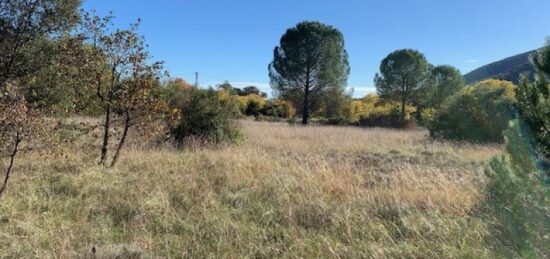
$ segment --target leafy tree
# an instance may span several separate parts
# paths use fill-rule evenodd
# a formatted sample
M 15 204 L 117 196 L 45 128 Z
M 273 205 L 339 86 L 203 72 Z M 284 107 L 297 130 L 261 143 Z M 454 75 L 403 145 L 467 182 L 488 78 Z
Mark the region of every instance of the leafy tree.
M 161 63 L 147 64 L 150 57 L 143 39 L 136 33 L 139 22 L 131 25 L 129 29 L 122 30 L 118 29 L 113 31 L 110 27 L 112 16 L 102 18 L 89 13 L 84 13 L 78 37 L 91 46 L 91 51 L 81 51 L 81 59 L 87 61 L 82 65 L 83 73 L 89 76 L 89 84 L 94 90 L 104 111 L 103 137 L 100 160 L 100 164 L 106 164 L 110 138 L 110 130 L 112 126 L 112 114 L 117 111 L 124 116 L 124 130 L 111 164 L 112 167 L 116 162 L 121 148 L 124 142 L 128 129 L 131 125 L 131 112 L 143 112 L 147 110 L 149 91 L 161 68 Z
M 228 81 L 225 81 L 225 82 L 217 86 L 218 89 L 224 90 L 228 92 L 229 94 L 234 95 L 243 96 L 243 93 L 241 89 L 233 87 Z
M 517 92 L 518 106 L 522 114 L 533 130 L 542 150 L 546 156 L 550 156 L 550 83 L 548 77 L 550 73 L 550 40 L 548 46 L 540 50 L 537 54 L 532 57 L 532 62 L 536 68 L 537 73 L 535 79 L 531 80 L 527 75 L 522 76 Z
M 42 54 L 47 54 L 48 58 L 41 62 L 42 66 L 33 79 L 24 90 L 24 95 L 30 106 L 37 110 L 42 114 L 71 115 L 77 114 L 86 115 L 97 115 L 101 114 L 95 92 L 92 87 L 87 86 L 86 76 L 79 68 L 82 62 L 78 54 L 79 51 L 91 51 L 90 47 L 85 45 L 77 38 L 67 35 L 55 40 L 43 39 L 37 46 Z
M 435 66 L 431 71 L 432 83 L 429 88 L 427 92 L 427 97 L 428 103 L 425 105 L 428 107 L 438 109 L 444 102 L 448 98 L 457 92 L 464 88 L 465 84 L 464 78 L 459 70 L 452 66 L 446 65 Z
M 275 48 L 273 61 L 269 65 L 269 72 L 272 88 L 276 91 L 286 100 L 293 102 L 302 114 L 302 124 L 307 124 L 310 116 L 310 110 L 314 110 L 318 107 L 321 98 L 333 89 L 345 89 L 350 70 L 347 53 L 344 44 L 344 37 L 338 29 L 318 22 L 305 22 L 300 23 L 294 27 L 287 30 L 280 40 L 280 45 Z
M 403 125 L 401 116 L 402 112 L 400 102 L 390 102 L 382 100 L 377 94 L 370 94 L 359 100 L 353 102 L 353 118 L 357 120 L 360 126 L 375 127 L 415 127 L 414 122 L 412 119 L 412 114 L 416 111 L 416 107 L 407 104 L 405 111 L 405 125 Z
M 48 58 L 46 52 L 38 51 L 37 44 L 42 39 L 51 37 L 71 27 L 78 18 L 76 14 L 80 2 L 76 0 L 57 1 L 53 0 L 35 0 L 31 1 L 17 0 L 2 0 L 0 4 L 0 93 L 0 149 L 3 158 L 6 153 L 8 160 L 3 183 L 0 189 L 0 196 L 5 190 L 10 176 L 13 170 L 16 156 L 25 137 L 34 131 L 35 120 L 24 96 L 24 89 L 35 76 L 37 71 L 41 68 L 41 61 Z
M 255 94 L 251 94 L 249 95 L 244 96 L 240 96 L 238 97 L 239 103 L 239 107 L 242 114 L 249 116 L 258 116 L 265 106 L 267 102 L 265 98 L 259 95 Z
M 36 61 L 36 57 L 32 51 L 33 44 L 38 40 L 69 28 L 78 20 L 77 9 L 81 2 L 77 0 L 67 0 L 63 1 L 49 0 L 33 0 L 29 1 L 21 0 L 5 0 L 0 2 L 0 63 L 1 67 L 0 80 L 0 86 L 5 87 L 6 82 L 18 79 L 32 77 L 33 73 L 41 67 Z
M 264 98 L 267 98 L 267 94 L 263 92 L 260 91 L 257 87 L 253 86 L 246 86 L 248 87 L 244 87 L 241 91 L 241 95 L 244 96 L 251 95 L 253 94 L 258 95 Z
M 360 119 L 364 118 L 365 116 L 368 112 L 366 103 L 365 103 L 361 100 L 354 100 L 350 102 L 349 112 L 350 116 L 350 121 L 353 125 L 358 123 Z
M 169 84 L 174 84 L 178 86 L 179 88 L 184 89 L 190 89 L 194 87 L 194 86 L 189 83 L 185 80 L 181 78 L 177 78 L 174 80 L 169 82 Z
M 429 125 L 429 129 L 432 136 L 437 137 L 456 140 L 468 140 L 478 142 L 495 142 L 499 143 L 504 142 L 503 133 L 508 127 L 510 120 L 514 119 L 515 113 L 515 87 L 511 82 L 498 80 L 487 80 L 465 88 L 447 100 L 435 116 L 433 120 Z
M 234 118 L 240 118 L 241 113 L 239 109 L 240 109 L 239 102 L 239 96 L 231 94 L 231 93 L 225 90 L 222 89 L 217 91 L 218 95 L 218 98 L 228 111 Z
M 260 91 L 257 87 L 253 86 L 249 86 L 245 87 L 242 89 L 234 87 L 227 81 L 225 81 L 225 82 L 217 86 L 218 89 L 221 89 L 229 92 L 230 94 L 235 95 L 241 96 L 256 95 L 260 96 L 264 98 L 267 98 L 267 94 L 263 92 Z
M 323 96 L 319 97 L 318 105 L 317 109 L 313 111 L 313 115 L 320 117 L 327 118 L 331 121 L 337 121 L 341 125 L 346 124 L 350 121 L 349 112 L 349 108 L 351 104 L 352 96 L 344 92 L 344 89 L 336 88 L 332 88 L 326 90 Z
M 430 66 L 423 54 L 415 50 L 409 49 L 403 49 L 390 53 L 386 58 L 382 60 L 380 67 L 380 74 L 376 74 L 375 79 L 375 83 L 377 91 L 381 98 L 391 101 L 398 101 L 401 105 L 401 122 L 404 126 L 406 119 L 406 105 L 420 102 L 419 98 L 425 89 L 429 86 L 430 72 Z
M 268 100 L 264 107 L 261 113 L 267 116 L 271 116 L 277 118 L 292 118 L 295 114 L 296 112 L 292 104 L 284 100 L 278 98 L 273 100 Z
M 185 80 L 180 78 L 175 78 L 177 79 L 167 81 L 158 88 L 156 89 L 157 93 L 153 93 L 157 96 L 168 106 L 170 106 L 170 101 L 179 98 L 173 98 L 178 95 L 182 95 L 185 91 L 190 90 L 194 88 L 194 86 L 190 84 Z
M 141 123 L 152 121 L 157 116 L 161 115 L 163 109 L 161 99 L 151 93 L 159 86 L 158 77 L 161 72 L 162 66 L 162 62 L 156 62 L 152 64 L 147 63 L 150 58 L 150 54 L 144 49 L 145 45 L 143 39 L 139 38 L 136 43 L 136 47 L 131 50 L 134 52 L 131 59 L 131 75 L 123 82 L 115 95 L 115 107 L 119 113 L 123 115 L 123 131 L 117 146 L 111 164 L 112 168 L 118 160 L 120 152 L 125 142 L 129 129 Z

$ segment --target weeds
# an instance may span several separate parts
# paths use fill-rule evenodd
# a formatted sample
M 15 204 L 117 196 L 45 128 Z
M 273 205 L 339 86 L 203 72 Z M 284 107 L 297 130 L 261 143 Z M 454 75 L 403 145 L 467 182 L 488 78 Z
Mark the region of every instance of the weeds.
M 99 167 L 94 159 L 78 148 L 97 145 L 89 135 L 94 132 L 81 132 L 74 148 L 70 142 L 60 146 L 65 156 L 47 155 L 38 160 L 32 151 L 22 154 L 18 174 L 13 177 L 0 205 L 0 257 L 75 257 L 90 256 L 93 247 L 98 257 L 131 255 L 138 257 L 158 256 L 173 257 L 339 257 L 346 258 L 369 257 L 379 258 L 422 257 L 491 257 L 496 256 L 486 241 L 490 236 L 487 223 L 478 214 L 483 198 L 486 180 L 483 171 L 485 161 L 502 152 L 501 146 L 462 144 L 430 141 L 425 131 L 410 131 L 325 127 L 295 127 L 284 124 L 242 121 L 245 140 L 241 145 L 215 148 L 177 150 L 141 142 L 137 134 L 129 135 L 129 148 L 115 168 Z M 63 133 L 74 137 L 76 133 Z

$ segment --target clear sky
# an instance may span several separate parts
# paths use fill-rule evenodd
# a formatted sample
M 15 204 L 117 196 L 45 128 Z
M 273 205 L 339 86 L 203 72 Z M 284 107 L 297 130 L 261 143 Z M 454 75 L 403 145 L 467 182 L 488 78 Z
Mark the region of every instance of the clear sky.
M 286 29 L 304 20 L 315 20 L 338 27 L 343 33 L 350 58 L 351 72 L 347 85 L 354 87 L 356 97 L 373 90 L 373 79 L 381 60 L 394 49 L 412 48 L 423 52 L 432 64 L 449 64 L 455 66 L 465 73 L 485 64 L 543 46 L 545 38 L 550 35 L 550 0 L 155 0 L 84 0 L 85 9 L 95 8 L 100 15 L 114 11 L 116 25 L 123 27 L 139 18 L 143 21 L 139 32 L 145 36 L 154 58 L 165 61 L 171 76 L 184 78 L 190 82 L 194 82 L 194 72 L 199 72 L 200 85 L 215 85 L 226 79 L 236 86 L 255 85 L 270 93 L 267 66 L 272 59 L 273 49 Z

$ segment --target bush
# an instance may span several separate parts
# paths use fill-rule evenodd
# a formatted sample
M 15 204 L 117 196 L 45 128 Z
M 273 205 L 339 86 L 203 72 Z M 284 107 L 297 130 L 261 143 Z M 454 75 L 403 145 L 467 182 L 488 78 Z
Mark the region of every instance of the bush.
M 382 102 L 378 96 L 371 94 L 362 99 L 361 98 L 362 105 L 352 102 L 354 112 L 353 117 L 360 118 L 358 122 L 360 126 L 375 127 L 394 127 L 399 128 L 403 127 L 401 120 L 401 108 L 399 102 Z M 413 106 L 407 104 L 405 118 L 406 119 L 405 128 L 415 128 L 415 122 L 412 115 L 417 109 Z
M 259 95 L 253 94 L 249 94 L 251 95 L 243 96 L 238 96 L 239 106 L 240 111 L 243 115 L 252 116 L 258 116 L 262 110 L 263 110 L 266 105 L 266 101 L 265 98 Z
M 497 251 L 501 252 L 503 258 L 548 258 L 550 254 L 550 213 L 550 186 L 546 185 L 548 178 L 543 172 L 538 164 L 538 159 L 532 145 L 533 139 L 522 121 L 514 121 L 509 129 L 505 131 L 506 146 L 508 154 L 494 159 L 490 162 L 487 172 L 489 178 L 487 204 L 490 211 L 490 218 L 492 233 L 496 241 Z
M 264 116 L 278 118 L 290 118 L 295 115 L 296 111 L 292 105 L 288 102 L 281 99 L 268 100 L 263 96 L 255 94 L 251 94 L 247 95 L 243 95 L 239 96 L 231 95 L 238 100 L 238 104 L 239 108 L 241 114 L 247 116 Z
M 241 138 L 241 133 L 236 121 L 238 107 L 234 99 L 220 91 L 219 92 L 212 89 L 205 90 L 199 89 L 189 89 L 183 94 L 176 95 L 177 99 L 173 100 L 169 103 L 170 109 L 175 116 L 172 116 L 173 121 L 169 123 L 169 128 L 177 143 L 182 144 L 187 138 L 198 138 L 202 140 L 215 143 L 230 142 L 238 142 Z
M 416 128 L 415 118 L 411 116 L 417 109 L 413 106 L 407 106 L 406 109 L 405 122 L 405 126 L 401 121 L 401 111 L 400 104 L 396 102 L 385 103 L 376 105 L 368 114 L 359 121 L 360 126 L 375 127 L 381 127 L 404 128 Z
M 431 125 L 435 119 L 436 113 L 437 115 L 437 110 L 433 108 L 424 108 L 420 113 L 420 115 L 421 125 L 430 129 Z
M 320 124 L 337 125 L 351 125 L 369 127 L 380 127 L 403 128 L 403 125 L 401 121 L 401 107 L 399 102 L 384 102 L 376 94 L 370 94 L 363 98 L 349 101 L 344 108 L 341 108 L 337 115 L 330 117 L 322 116 L 324 111 L 317 113 L 317 117 L 312 118 L 312 122 Z M 416 107 L 411 105 L 407 105 L 405 111 L 405 123 L 404 128 L 416 128 L 416 120 L 412 115 L 417 111 Z
M 477 142 L 495 142 L 502 143 L 504 140 L 502 133 L 508 126 L 509 121 L 514 118 L 514 107 L 515 101 L 514 86 L 511 82 L 498 80 L 486 80 L 472 86 L 467 87 L 447 100 L 435 116 L 432 122 L 428 126 L 432 137 L 456 140 L 467 140 Z
M 349 119 L 351 123 L 356 124 L 365 116 L 368 112 L 365 102 L 364 102 L 360 100 L 354 100 L 350 102 L 349 113 Z
M 269 116 L 279 118 L 292 118 L 296 113 L 296 111 L 292 105 L 292 104 L 284 100 L 280 99 L 274 99 L 276 100 L 271 100 L 267 102 L 261 113 L 266 116 Z
M 339 90 L 335 89 L 322 93 L 319 102 L 319 106 L 317 110 L 313 111 L 312 117 L 322 117 L 326 118 L 330 120 L 339 120 L 344 117 L 346 121 L 350 121 L 349 115 L 349 111 L 352 99 L 352 98 L 345 93 Z

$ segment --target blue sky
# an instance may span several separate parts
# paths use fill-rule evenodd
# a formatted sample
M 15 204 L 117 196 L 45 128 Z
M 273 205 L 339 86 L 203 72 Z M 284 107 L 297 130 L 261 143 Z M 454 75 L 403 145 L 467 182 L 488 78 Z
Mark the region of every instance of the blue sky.
M 463 72 L 468 72 L 482 65 L 543 46 L 546 37 L 550 35 L 548 14 L 550 0 L 233 0 L 84 0 L 85 9 L 95 8 L 101 16 L 113 10 L 117 26 L 124 27 L 138 18 L 142 20 L 140 31 L 145 37 L 155 58 L 164 61 L 172 77 L 183 77 L 190 82 L 194 82 L 194 72 L 200 72 L 199 80 L 201 85 L 214 85 L 226 80 L 237 86 L 256 85 L 270 93 L 267 66 L 272 59 L 273 49 L 286 29 L 304 20 L 315 20 L 335 26 L 343 32 L 350 58 L 351 72 L 347 85 L 354 87 L 356 96 L 362 96 L 369 91 L 373 91 L 373 79 L 381 60 L 394 49 L 412 48 L 423 52 L 432 64 L 449 64 L 457 67 Z

